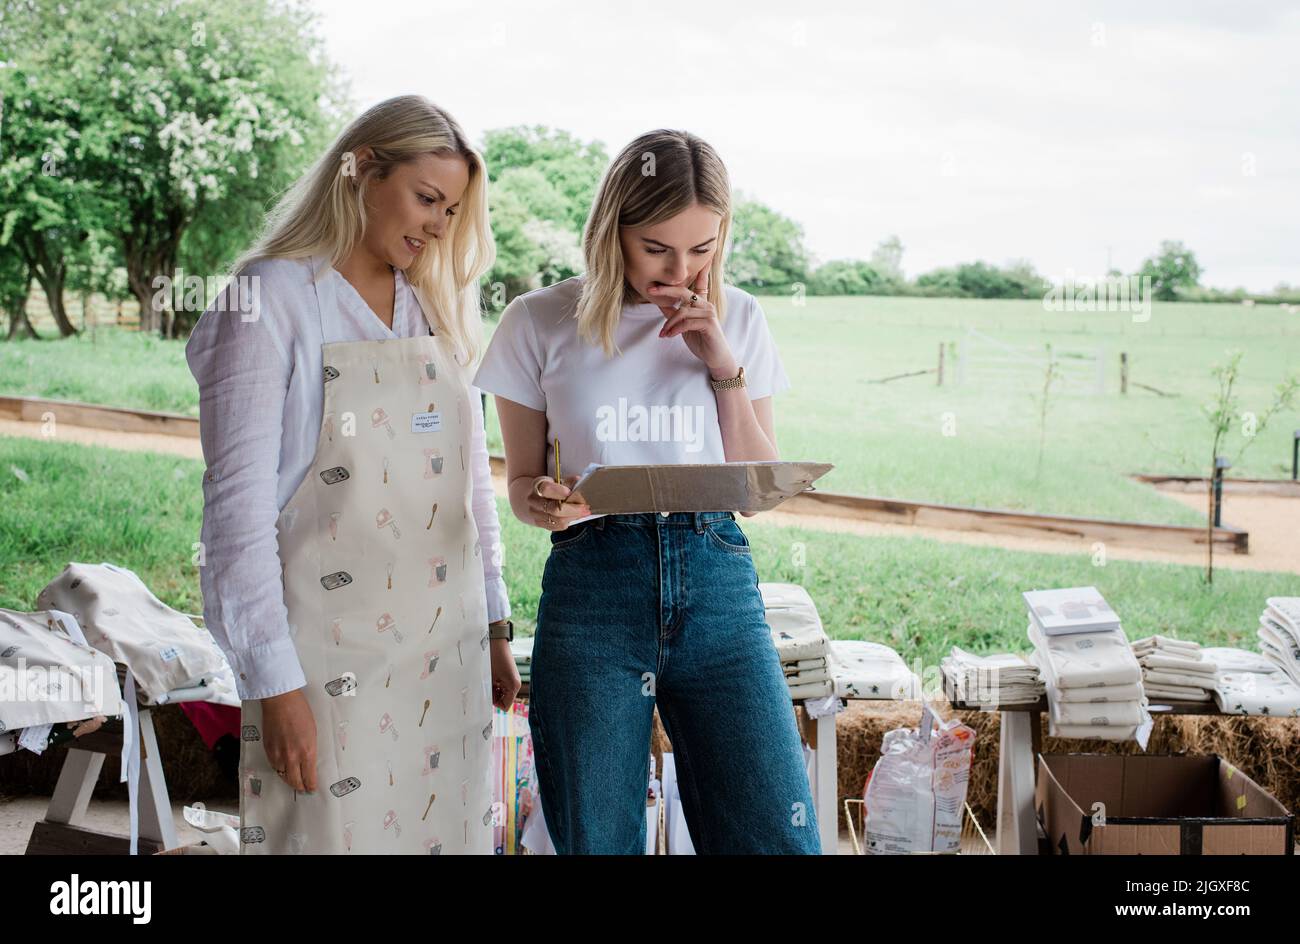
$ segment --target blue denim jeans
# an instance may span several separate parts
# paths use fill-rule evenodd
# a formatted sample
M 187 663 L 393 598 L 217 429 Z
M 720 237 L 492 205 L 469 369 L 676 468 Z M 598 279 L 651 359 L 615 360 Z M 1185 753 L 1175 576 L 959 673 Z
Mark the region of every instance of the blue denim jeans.
M 684 814 L 698 854 L 820 853 L 819 833 L 792 704 L 767 624 L 749 544 L 731 512 L 607 515 L 551 534 L 552 548 L 544 569 L 531 674 L 530 721 L 544 816 L 557 853 L 644 854 L 646 838 L 646 796 L 653 708 L 657 707 L 672 745 Z

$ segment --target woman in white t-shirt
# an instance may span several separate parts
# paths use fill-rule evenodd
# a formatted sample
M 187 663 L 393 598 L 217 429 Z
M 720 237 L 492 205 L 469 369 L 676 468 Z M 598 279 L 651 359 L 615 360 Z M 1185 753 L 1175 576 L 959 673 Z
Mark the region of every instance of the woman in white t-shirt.
M 644 852 L 650 730 L 656 704 L 671 740 L 688 827 L 696 850 L 705 853 L 819 853 L 818 831 L 790 697 L 767 626 L 749 544 L 730 511 L 594 516 L 572 488 L 576 474 L 557 484 L 547 460 L 557 438 L 564 468 L 580 471 L 588 465 L 699 463 L 777 459 L 771 396 L 790 386 L 756 299 L 723 283 L 722 272 L 731 211 L 729 176 L 712 147 L 691 133 L 660 130 L 636 138 L 616 157 L 602 179 L 583 238 L 587 274 L 516 298 L 507 306 L 474 383 L 495 394 L 505 444 L 511 506 L 519 519 L 551 531 L 552 548 L 544 570 L 532 667 L 530 716 L 544 817 L 559 853 L 635 853 Z

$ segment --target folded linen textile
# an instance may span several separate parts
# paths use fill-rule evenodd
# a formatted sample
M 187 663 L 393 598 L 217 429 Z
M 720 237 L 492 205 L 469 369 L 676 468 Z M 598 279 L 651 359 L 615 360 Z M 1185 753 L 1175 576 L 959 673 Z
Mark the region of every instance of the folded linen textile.
M 1103 686 L 1091 686 L 1079 688 L 1057 689 L 1058 700 L 1064 702 L 1136 702 L 1143 696 L 1143 685 L 1134 683 L 1125 685 Z
M 1174 688 L 1146 686 L 1146 693 L 1149 701 L 1168 700 L 1166 701 L 1191 702 L 1210 701 L 1213 697 L 1214 691 L 1210 689 L 1196 688 Z
M 789 673 L 785 674 L 786 683 L 792 686 L 803 684 L 810 684 L 831 681 L 831 675 L 827 669 L 810 671 L 805 673 Z
M 981 656 L 953 646 L 949 655 L 942 660 L 941 667 L 948 682 L 949 696 L 957 702 L 979 705 L 1018 704 L 1037 702 L 1045 691 L 1045 686 L 1039 668 L 1022 655 L 1011 653 L 1000 653 Z
M 1204 688 L 1209 691 L 1215 687 L 1215 676 L 1199 675 L 1158 670 L 1150 670 L 1145 673 L 1144 680 L 1145 685 L 1169 686 L 1195 688 Z
M 1233 673 L 1237 674 L 1248 672 L 1270 674 L 1278 669 L 1273 662 L 1261 653 L 1234 647 L 1206 647 L 1201 651 L 1204 659 L 1215 664 L 1220 673 Z
M 1200 644 L 1193 641 L 1180 640 L 1160 635 L 1153 635 L 1133 641 L 1131 645 L 1135 651 L 1155 651 L 1196 653 L 1201 649 Z
M 1063 635 L 1044 638 L 1031 621 L 1028 630 L 1029 638 L 1035 645 L 1033 660 L 1043 670 L 1049 705 L 1048 736 L 1078 739 L 1096 739 L 1122 742 L 1136 739 L 1144 750 L 1153 726 L 1145 701 L 1105 703 L 1105 709 L 1119 711 L 1125 705 L 1136 706 L 1140 720 L 1135 724 L 1061 724 L 1057 719 L 1062 704 L 1058 696 L 1063 687 L 1086 688 L 1090 685 L 1120 685 L 1140 683 L 1142 670 L 1121 628 L 1097 633 Z
M 1261 630 L 1266 629 L 1279 640 L 1282 645 L 1289 648 L 1295 648 L 1300 647 L 1300 634 L 1275 618 L 1267 611 L 1259 619 Z
M 785 663 L 811 659 L 825 658 L 829 650 L 829 643 L 815 605 L 805 589 L 797 584 L 760 583 L 759 587 L 765 609 L 765 618 L 781 662 Z
M 907 700 L 921 698 L 921 685 L 919 679 L 892 648 L 880 643 L 858 640 L 835 640 L 830 643 L 829 666 L 836 696 L 843 698 Z
M 1138 655 L 1138 662 L 1146 668 L 1179 672 L 1187 674 L 1203 674 L 1213 677 L 1216 673 L 1216 666 L 1210 661 L 1199 659 L 1189 659 L 1160 654 Z
M 1052 716 L 1058 726 L 1065 725 L 1071 726 L 1088 725 L 1115 727 L 1137 726 L 1142 720 L 1142 704 L 1136 701 L 1102 704 L 1052 701 L 1050 708 Z
M 1295 682 L 1300 683 L 1300 645 L 1287 629 L 1267 617 L 1262 616 L 1257 633 L 1261 646 L 1261 651 Z
M 783 669 L 790 671 L 805 671 L 826 668 L 829 661 L 828 657 L 811 659 L 803 659 L 791 662 L 782 662 Z
M 1085 740 L 1108 740 L 1120 742 L 1131 740 L 1139 737 L 1141 725 L 1119 727 L 1091 725 L 1055 725 L 1049 723 L 1048 736 L 1063 738 Z
M 803 700 L 826 697 L 832 694 L 834 690 L 833 682 L 828 679 L 826 681 L 800 685 L 789 685 L 790 697 L 795 700 Z
M 1296 635 L 1300 637 L 1300 597 L 1271 597 L 1266 599 L 1266 608 L 1265 612 L 1278 622 L 1286 626 Z
M 1050 688 L 1084 687 L 1092 684 L 1113 685 L 1141 683 L 1142 670 L 1121 629 L 1043 637 L 1031 621 L 1028 628 L 1029 638 L 1042 658 L 1038 663 Z
M 1300 686 L 1283 673 L 1277 672 L 1267 674 L 1246 672 L 1236 673 L 1229 672 L 1219 676 L 1219 683 L 1214 696 L 1221 711 L 1233 714 L 1271 716 L 1300 716 Z

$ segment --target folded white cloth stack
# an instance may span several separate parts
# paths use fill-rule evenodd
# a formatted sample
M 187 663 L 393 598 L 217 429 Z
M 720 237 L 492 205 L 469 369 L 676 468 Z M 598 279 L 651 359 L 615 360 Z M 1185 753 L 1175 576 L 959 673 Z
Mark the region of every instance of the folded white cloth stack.
M 1300 687 L 1270 656 L 1241 649 L 1224 647 L 1208 647 L 1201 651 L 1205 659 L 1215 664 L 1218 672 L 1214 698 L 1220 710 L 1226 713 L 1262 716 L 1300 716 Z
M 1141 694 L 1142 669 L 1121 628 L 1045 636 L 1031 617 L 1027 633 L 1035 648 L 1034 660 L 1042 672 L 1049 703 L 1049 736 L 1120 741 L 1135 739 L 1144 747 L 1152 725 L 1145 698 Z M 1115 691 L 1137 691 L 1139 695 L 1121 700 L 1094 701 L 1089 692 L 1110 689 L 1102 698 L 1113 698 Z
M 895 650 L 881 643 L 855 640 L 835 640 L 830 643 L 830 669 L 835 694 L 842 698 L 867 699 L 919 700 L 922 696 L 920 679 L 905 663 Z
M 1266 602 L 1266 607 L 1260 618 L 1260 626 L 1257 632 L 1262 652 L 1295 683 L 1300 684 L 1300 597 L 1269 597 Z
M 827 697 L 833 693 L 833 683 L 827 670 L 830 642 L 825 632 L 815 605 L 805 588 L 796 584 L 760 583 L 759 587 L 765 609 L 765 617 L 793 700 Z
M 1132 648 L 1143 670 L 1143 684 L 1149 701 L 1174 701 L 1197 702 L 1210 701 L 1217 686 L 1217 666 L 1202 657 L 1201 646 L 1197 643 L 1156 635 L 1133 641 Z
M 943 673 L 949 683 L 949 695 L 955 700 L 969 704 L 990 707 L 1001 705 L 1035 703 L 1045 694 L 1045 685 L 1039 668 L 1024 656 L 1011 653 L 1002 653 L 983 656 L 973 654 L 953 645 L 950 655 L 941 661 Z

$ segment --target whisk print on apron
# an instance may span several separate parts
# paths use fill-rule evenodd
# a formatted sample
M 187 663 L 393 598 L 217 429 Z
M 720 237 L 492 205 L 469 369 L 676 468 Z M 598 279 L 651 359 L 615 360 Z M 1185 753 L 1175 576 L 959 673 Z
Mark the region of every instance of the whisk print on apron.
M 429 336 L 322 344 L 324 399 L 316 456 L 307 475 L 279 516 L 279 549 L 288 619 L 317 727 L 317 792 L 295 792 L 272 768 L 264 749 L 260 701 L 242 702 L 240 778 L 241 854 L 454 853 L 490 854 L 492 834 L 490 761 L 492 722 L 483 566 L 471 509 L 472 477 L 467 467 L 470 417 L 468 382 L 442 335 Z M 323 338 L 340 336 L 329 330 L 336 313 L 332 272 L 316 279 Z

